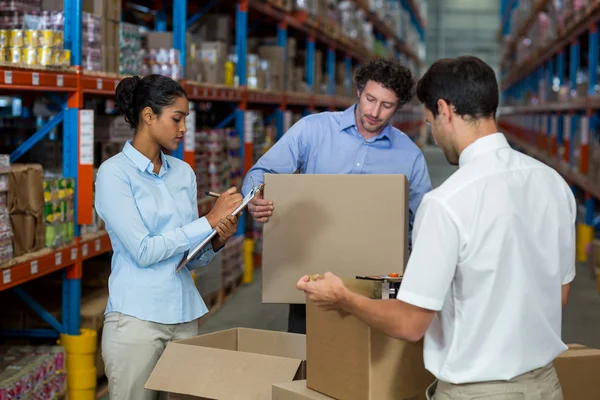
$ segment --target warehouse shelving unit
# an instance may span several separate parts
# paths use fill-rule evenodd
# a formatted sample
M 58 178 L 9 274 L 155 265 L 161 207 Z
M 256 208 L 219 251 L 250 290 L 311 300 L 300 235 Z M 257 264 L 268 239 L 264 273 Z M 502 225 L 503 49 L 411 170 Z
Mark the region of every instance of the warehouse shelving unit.
M 499 125 L 514 145 L 536 158 L 553 167 L 563 175 L 583 204 L 585 211 L 584 221 L 578 227 L 578 260 L 583 261 L 587 260 L 586 248 L 600 225 L 596 204 L 600 197 L 600 183 L 597 166 L 600 161 L 600 154 L 594 150 L 600 143 L 597 133 L 600 98 L 598 91 L 598 67 L 600 59 L 600 49 L 598 34 L 598 25 L 600 21 L 600 1 L 593 0 L 581 9 L 564 13 L 564 23 L 552 39 L 540 44 L 525 57 L 515 61 L 518 45 L 526 37 L 535 38 L 531 31 L 540 13 L 546 12 L 550 15 L 555 12 L 549 0 L 530 1 L 529 15 L 523 15 L 513 37 L 508 39 L 502 65 L 501 89 L 503 101 L 499 111 Z M 503 0 L 502 4 L 500 36 L 508 34 L 514 13 L 519 4 L 519 0 Z M 598 286 L 600 291 L 600 273 L 598 273 Z
M 123 77 L 90 74 L 82 70 L 82 0 L 65 0 L 65 48 L 71 50 L 72 68 L 58 70 L 40 70 L 0 65 L 0 93 L 11 95 L 27 92 L 43 94 L 52 92 L 66 94 L 68 100 L 60 112 L 11 154 L 11 162 L 15 162 L 59 124 L 63 123 L 63 176 L 76 179 L 75 205 L 75 242 L 57 249 L 47 249 L 15 259 L 2 269 L 3 279 L 0 283 L 0 291 L 11 289 L 45 320 L 53 329 L 19 331 L 5 330 L 0 332 L 5 335 L 28 337 L 57 337 L 61 334 L 78 335 L 80 331 L 80 313 L 82 261 L 112 250 L 106 232 L 90 237 L 81 237 L 80 225 L 91 224 L 93 217 L 93 165 L 89 161 L 90 144 L 94 144 L 88 132 L 83 136 L 81 120 L 91 116 L 89 110 L 83 110 L 85 95 L 114 96 L 115 89 Z M 248 89 L 246 82 L 246 45 L 249 15 L 258 16 L 272 25 L 279 45 L 285 48 L 289 29 L 305 37 L 307 46 L 307 83 L 310 87 L 314 82 L 314 60 L 316 44 L 327 46 L 326 66 L 329 82 L 334 82 L 336 58 L 344 58 L 347 72 L 351 71 L 353 62 L 360 63 L 376 55 L 364 49 L 359 43 L 350 41 L 331 28 L 304 16 L 287 12 L 276 3 L 256 0 L 238 0 L 236 4 L 236 18 L 237 72 L 240 87 L 228 87 L 181 80 L 192 101 L 231 103 L 233 111 L 216 126 L 223 127 L 234 124 L 242 143 L 243 174 L 253 165 L 252 139 L 245 127 L 247 111 L 253 107 L 271 106 L 277 125 L 277 138 L 284 134 L 283 112 L 292 107 L 303 107 L 308 113 L 321 109 L 344 109 L 354 103 L 356 99 L 335 96 L 333 84 L 329 84 L 329 93 L 325 95 L 306 93 L 265 91 Z M 59 270 L 63 270 L 63 322 L 59 322 L 18 286 L 24 283 Z M 174 48 L 180 50 L 181 62 L 185 71 L 186 55 L 186 28 L 219 2 L 213 1 L 193 6 L 201 8 L 196 14 L 188 15 L 186 0 L 172 0 L 173 12 Z M 422 64 L 415 49 L 411 49 L 371 11 L 359 1 L 373 23 L 379 39 L 393 44 L 397 55 L 404 55 L 419 68 Z M 422 124 L 421 107 L 408 106 L 400 112 L 394 124 L 405 131 L 417 130 Z M 425 26 L 413 0 L 398 0 L 411 14 L 411 19 L 423 40 Z M 194 165 L 194 148 L 192 135 L 173 155 Z M 166 30 L 166 12 L 160 9 L 156 16 L 157 30 Z M 206 214 L 214 203 L 207 199 L 199 202 L 200 215 Z M 245 234 L 244 225 L 240 223 L 239 235 Z M 345 83 L 347 88 L 352 87 L 349 77 Z

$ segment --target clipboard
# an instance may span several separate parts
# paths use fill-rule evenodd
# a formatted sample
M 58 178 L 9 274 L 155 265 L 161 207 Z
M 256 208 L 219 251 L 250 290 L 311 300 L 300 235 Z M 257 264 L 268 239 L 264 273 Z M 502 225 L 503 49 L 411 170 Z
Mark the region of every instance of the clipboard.
M 212 240 L 217 234 L 216 229 L 213 229 L 209 236 L 187 253 L 177 267 L 176 272 L 178 272 L 189 262 L 196 256 L 198 252 Z M 231 215 L 237 216 L 263 188 L 265 184 L 261 184 L 263 185 L 254 186 L 248 194 L 244 198 L 241 204 L 233 211 Z

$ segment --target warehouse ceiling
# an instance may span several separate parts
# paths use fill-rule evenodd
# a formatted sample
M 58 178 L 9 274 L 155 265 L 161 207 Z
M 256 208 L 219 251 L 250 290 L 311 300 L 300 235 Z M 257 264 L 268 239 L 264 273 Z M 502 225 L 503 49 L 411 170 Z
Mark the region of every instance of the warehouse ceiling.
M 467 54 L 477 56 L 492 66 L 498 74 L 499 68 L 499 55 L 497 37 L 497 33 L 500 22 L 500 1 L 496 0 L 428 0 L 427 45 L 426 65 L 428 66 L 434 61 L 441 58 L 458 56 Z

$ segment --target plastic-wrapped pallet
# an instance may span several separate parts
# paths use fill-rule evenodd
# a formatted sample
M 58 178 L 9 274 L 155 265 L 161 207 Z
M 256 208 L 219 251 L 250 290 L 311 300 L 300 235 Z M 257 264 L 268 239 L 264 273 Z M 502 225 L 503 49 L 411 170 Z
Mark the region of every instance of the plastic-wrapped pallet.
M 45 247 L 59 247 L 71 243 L 74 238 L 74 204 L 75 180 L 71 178 L 66 178 L 50 174 L 46 174 L 44 181 L 44 214 L 46 226 L 45 231 Z
M 119 35 L 120 45 L 119 73 L 123 75 L 138 75 L 141 69 L 143 60 L 143 54 L 140 50 L 142 47 L 142 35 L 138 26 L 127 23 L 120 23 L 120 31 Z
M 223 284 L 227 286 L 234 282 L 242 276 L 245 268 L 244 261 L 244 236 L 237 236 L 229 240 L 222 252 L 223 256 Z
M 66 390 L 66 358 L 64 348 L 60 346 L 2 346 L 0 350 L 0 399 L 43 400 L 51 400 L 64 397 Z
M 10 163 L 8 155 L 0 155 L 0 265 L 10 261 L 13 257 L 13 245 L 12 243 L 13 237 L 8 206 L 7 192 L 8 190 L 8 174 L 10 170 Z

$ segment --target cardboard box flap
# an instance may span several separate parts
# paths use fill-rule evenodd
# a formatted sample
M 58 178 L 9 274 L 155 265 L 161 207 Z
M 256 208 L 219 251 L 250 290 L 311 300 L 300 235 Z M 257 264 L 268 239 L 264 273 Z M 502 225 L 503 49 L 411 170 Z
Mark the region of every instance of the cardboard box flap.
M 287 357 L 300 360 L 306 360 L 306 336 L 301 334 L 295 334 L 273 331 L 269 331 L 241 328 L 238 331 L 238 351 L 281 357 Z
M 274 384 L 272 388 L 272 400 L 332 400 L 333 398 L 307 388 L 307 383 L 305 379 L 296 381 L 278 384 Z
M 213 399 L 231 400 L 244 398 L 261 399 L 270 399 L 273 384 L 292 380 L 300 366 L 301 360 L 226 350 L 197 346 L 192 346 L 181 343 L 169 343 L 146 384 L 146 388 L 154 390 Z
M 206 334 L 199 336 L 177 341 L 176 343 L 180 343 L 195 346 L 200 346 L 217 349 L 229 350 L 233 351 L 238 350 L 237 338 L 238 334 L 238 330 L 234 328 L 235 329 L 230 329 Z

